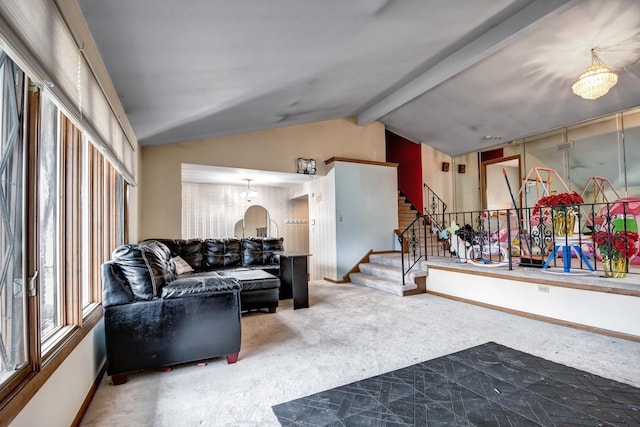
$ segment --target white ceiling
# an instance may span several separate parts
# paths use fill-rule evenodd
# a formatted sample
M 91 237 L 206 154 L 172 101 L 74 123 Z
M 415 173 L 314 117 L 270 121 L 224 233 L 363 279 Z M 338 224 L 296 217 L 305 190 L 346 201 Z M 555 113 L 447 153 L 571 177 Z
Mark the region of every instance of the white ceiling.
M 584 100 L 571 93 L 570 84 L 591 63 L 590 48 L 599 48 L 602 61 L 619 68 L 640 58 L 640 2 L 636 0 L 491 0 L 236 0 L 77 0 L 81 8 L 141 146 L 185 141 L 344 117 L 356 117 L 360 125 L 378 119 L 391 130 L 414 141 L 423 142 L 451 155 L 458 155 L 583 120 L 640 105 L 640 63 L 620 72 L 619 84 L 610 93 L 595 101 Z

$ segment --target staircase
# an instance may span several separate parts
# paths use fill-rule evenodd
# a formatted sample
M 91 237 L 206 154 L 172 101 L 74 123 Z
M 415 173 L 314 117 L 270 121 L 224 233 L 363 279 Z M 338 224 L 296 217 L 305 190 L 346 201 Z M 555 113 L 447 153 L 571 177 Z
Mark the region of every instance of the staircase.
M 405 196 L 398 192 L 398 220 L 399 224 L 398 231 L 395 233 L 399 236 L 401 232 L 407 228 L 416 218 L 418 214 L 417 210 L 413 207 L 411 203 L 407 201 Z M 422 239 L 427 239 L 427 246 L 431 247 L 437 245 L 438 245 L 437 238 L 431 231 L 430 221 L 428 217 L 426 217 L 427 224 L 426 231 L 428 236 L 425 236 L 421 226 L 416 229 L 418 233 L 416 237 L 421 241 L 425 241 Z M 403 243 L 406 251 L 409 249 L 406 240 Z
M 360 271 L 349 275 L 351 282 L 355 284 L 369 287 L 399 296 L 405 296 L 426 292 L 426 278 L 428 274 L 428 268 L 425 261 L 418 262 L 407 274 L 405 278 L 405 286 L 402 285 L 402 261 L 400 252 L 390 252 L 386 253 L 370 253 L 368 262 L 360 263 L 359 268 Z M 405 258 L 405 266 L 409 261 Z
M 350 281 L 355 284 L 369 287 L 398 296 L 405 296 L 426 292 L 426 278 L 428 274 L 428 268 L 424 256 L 424 241 L 428 241 L 427 246 L 438 245 L 437 236 L 431 233 L 431 227 L 427 221 L 426 234 L 424 227 L 416 226 L 411 229 L 415 234 L 409 237 L 423 243 L 417 244 L 418 256 L 424 257 L 419 261 L 407 272 L 403 286 L 402 256 L 400 252 L 371 253 L 364 261 L 359 264 L 355 272 L 349 274 Z M 396 232 L 398 236 L 414 222 L 419 214 L 406 197 L 398 192 L 398 228 Z M 405 254 L 404 266 L 407 270 L 413 263 L 411 256 Z M 405 253 L 409 251 L 409 243 L 405 237 L 403 244 Z
M 415 219 L 418 213 L 411 203 L 407 201 L 406 197 L 399 192 L 398 193 L 398 218 L 399 226 L 398 228 L 402 231 L 412 223 Z

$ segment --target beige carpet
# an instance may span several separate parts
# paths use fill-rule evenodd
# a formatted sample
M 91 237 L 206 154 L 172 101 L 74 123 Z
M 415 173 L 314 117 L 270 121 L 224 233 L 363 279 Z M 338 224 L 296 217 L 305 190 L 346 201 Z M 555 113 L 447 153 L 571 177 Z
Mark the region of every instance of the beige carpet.
M 277 314 L 253 313 L 243 316 L 242 346 L 238 363 L 230 366 L 223 357 L 210 360 L 206 366 L 182 365 L 169 372 L 147 372 L 131 375 L 127 384 L 112 387 L 109 378 L 104 378 L 82 422 L 81 426 L 262 426 L 279 425 L 270 406 L 461 350 L 490 341 L 640 388 L 640 344 L 528 319 L 425 294 L 402 298 L 350 284 L 337 285 L 319 281 L 310 283 L 310 308 L 293 311 L 291 301 L 282 301 Z

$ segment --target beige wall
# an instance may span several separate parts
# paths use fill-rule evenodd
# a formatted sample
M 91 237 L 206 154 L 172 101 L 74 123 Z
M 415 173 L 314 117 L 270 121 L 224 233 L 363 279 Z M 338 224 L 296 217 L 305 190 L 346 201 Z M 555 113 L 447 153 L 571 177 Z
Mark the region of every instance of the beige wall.
M 189 142 L 142 148 L 140 171 L 138 239 L 161 237 L 181 238 L 181 163 L 189 163 L 285 172 L 295 172 L 297 157 L 314 158 L 317 163 L 317 174 L 324 175 L 326 171 L 324 161 L 332 157 L 344 157 L 375 161 L 386 161 L 384 126 L 377 122 L 361 127 L 346 118 L 309 124 Z
M 453 176 L 454 187 L 453 192 L 455 196 L 454 205 L 452 209 L 448 209 L 448 212 L 465 212 L 481 209 L 480 192 L 480 185 L 478 157 L 477 151 L 463 155 L 454 158 L 450 172 Z M 458 173 L 458 165 L 465 164 L 465 174 Z
M 427 184 L 446 204 L 447 208 L 446 212 L 453 212 L 453 181 L 452 177 L 453 173 L 453 167 L 447 172 L 442 171 L 442 163 L 447 162 L 451 165 L 452 161 L 452 157 L 425 144 L 421 144 L 422 171 L 423 177 L 423 183 Z

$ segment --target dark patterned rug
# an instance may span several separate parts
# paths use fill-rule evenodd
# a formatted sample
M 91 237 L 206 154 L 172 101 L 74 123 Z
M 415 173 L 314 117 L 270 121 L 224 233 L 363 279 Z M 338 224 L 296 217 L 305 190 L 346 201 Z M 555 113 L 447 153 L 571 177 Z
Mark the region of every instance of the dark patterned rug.
M 274 406 L 273 410 L 282 426 L 545 426 L 640 426 L 640 389 L 537 357 L 494 343 L 490 342 L 452 354 Z

